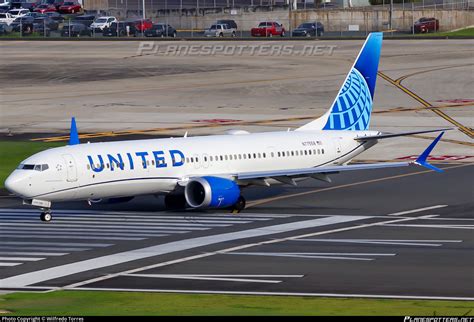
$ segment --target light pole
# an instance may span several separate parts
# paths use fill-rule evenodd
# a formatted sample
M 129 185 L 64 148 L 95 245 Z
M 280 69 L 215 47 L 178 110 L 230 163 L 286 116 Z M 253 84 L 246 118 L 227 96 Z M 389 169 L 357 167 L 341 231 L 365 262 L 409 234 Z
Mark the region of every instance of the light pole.
M 142 8 L 143 14 L 142 12 L 143 19 L 144 21 L 146 17 L 145 10 L 145 0 L 142 0 Z

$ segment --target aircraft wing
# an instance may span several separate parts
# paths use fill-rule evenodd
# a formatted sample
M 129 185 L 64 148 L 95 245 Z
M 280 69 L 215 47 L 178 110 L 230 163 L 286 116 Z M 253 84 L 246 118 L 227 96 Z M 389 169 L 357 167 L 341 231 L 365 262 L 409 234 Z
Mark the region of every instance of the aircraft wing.
M 409 166 L 412 162 L 394 162 L 386 163 L 380 162 L 382 163 L 368 164 L 355 164 L 343 166 L 334 166 L 322 167 L 306 168 L 287 170 L 271 171 L 249 172 L 241 173 L 237 175 L 237 179 L 242 180 L 249 179 L 264 178 L 268 178 L 286 176 L 295 176 L 293 177 L 302 176 L 309 176 L 312 174 L 321 174 L 319 173 L 328 174 L 338 173 L 340 172 L 357 170 L 374 169 L 397 167 Z
M 307 168 L 269 171 L 244 172 L 236 175 L 236 180 L 276 179 L 275 180 L 285 183 L 295 184 L 292 178 L 295 177 L 313 177 L 325 181 L 330 181 L 326 174 L 338 173 L 346 171 L 377 169 L 399 167 L 414 165 L 419 165 L 438 172 L 442 172 L 442 170 L 428 163 L 427 158 L 444 133 L 443 131 L 425 150 L 415 161 L 407 162 L 384 162 L 369 164 L 357 164 L 338 166 L 328 166 Z

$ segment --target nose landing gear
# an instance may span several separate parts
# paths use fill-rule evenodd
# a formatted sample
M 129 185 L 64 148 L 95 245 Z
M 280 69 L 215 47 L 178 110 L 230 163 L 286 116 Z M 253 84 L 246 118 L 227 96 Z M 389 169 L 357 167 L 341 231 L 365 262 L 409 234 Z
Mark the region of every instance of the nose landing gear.
M 40 217 L 41 221 L 46 222 L 50 222 L 52 219 L 52 215 L 50 210 L 45 211 L 41 212 Z

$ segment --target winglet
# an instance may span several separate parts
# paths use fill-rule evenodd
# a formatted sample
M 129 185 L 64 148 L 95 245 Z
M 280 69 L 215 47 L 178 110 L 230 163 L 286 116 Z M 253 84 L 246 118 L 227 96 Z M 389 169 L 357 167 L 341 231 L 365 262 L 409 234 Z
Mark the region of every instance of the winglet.
M 76 125 L 75 118 L 76 117 L 72 117 L 71 122 L 70 134 L 69 145 L 75 145 L 80 144 L 79 137 Z
M 441 132 L 438 136 L 425 150 L 414 162 L 415 164 L 426 167 L 427 168 L 433 170 L 437 172 L 443 172 L 443 170 L 436 167 L 432 165 L 427 162 L 427 159 L 429 155 L 436 145 L 441 138 L 444 133 L 445 132 Z

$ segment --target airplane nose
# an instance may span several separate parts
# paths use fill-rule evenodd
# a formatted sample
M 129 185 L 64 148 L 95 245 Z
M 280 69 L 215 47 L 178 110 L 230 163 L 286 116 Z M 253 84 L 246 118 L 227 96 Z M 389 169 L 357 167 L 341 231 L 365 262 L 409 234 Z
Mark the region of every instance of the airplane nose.
M 23 190 L 27 187 L 23 187 L 26 183 L 24 176 L 21 175 L 15 171 L 13 173 L 9 175 L 4 184 L 5 188 L 12 193 L 16 195 L 20 196 L 24 195 L 25 191 Z

